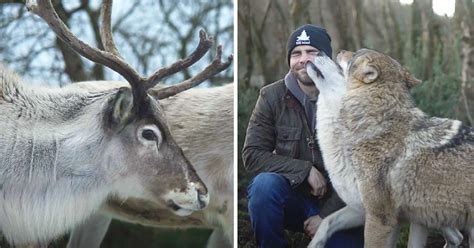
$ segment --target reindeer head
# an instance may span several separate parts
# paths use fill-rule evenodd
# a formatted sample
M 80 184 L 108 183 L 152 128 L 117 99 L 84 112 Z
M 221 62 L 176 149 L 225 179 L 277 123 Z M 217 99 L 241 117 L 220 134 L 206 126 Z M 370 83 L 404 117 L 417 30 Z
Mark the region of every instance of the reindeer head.
M 131 88 L 121 88 L 106 101 L 101 113 L 105 141 L 107 145 L 104 150 L 103 159 L 107 170 L 113 170 L 117 194 L 123 197 L 132 197 L 141 198 L 164 204 L 179 215 L 186 215 L 203 208 L 208 204 L 208 193 L 205 186 L 171 135 L 164 115 L 160 105 L 156 99 L 162 99 L 176 94 L 192 87 L 202 82 L 211 76 L 227 68 L 232 60 L 232 54 L 225 63 L 221 62 L 221 49 L 219 45 L 216 57 L 212 63 L 196 76 L 177 85 L 161 89 L 152 89 L 157 83 L 166 77 L 190 66 L 202 58 L 213 44 L 213 39 L 203 31 L 200 32 L 200 43 L 194 52 L 189 56 L 157 71 L 150 76 L 145 78 L 140 76 L 119 54 L 112 37 L 111 26 L 111 14 L 112 0 L 105 0 L 102 6 L 102 18 L 101 37 L 104 51 L 90 46 L 73 35 L 64 23 L 60 19 L 49 0 L 38 0 L 37 3 L 27 1 L 27 7 L 33 12 L 45 20 L 59 38 L 81 55 L 97 63 L 103 64 L 121 75 L 130 83 Z

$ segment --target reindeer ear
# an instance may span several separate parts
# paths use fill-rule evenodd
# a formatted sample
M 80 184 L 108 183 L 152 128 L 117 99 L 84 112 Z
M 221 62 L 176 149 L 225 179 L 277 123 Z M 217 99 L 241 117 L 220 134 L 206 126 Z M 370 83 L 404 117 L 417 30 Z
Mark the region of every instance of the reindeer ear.
M 361 72 L 362 75 L 361 76 L 363 82 L 367 84 L 369 84 L 373 82 L 378 78 L 379 74 L 379 72 L 375 66 L 369 65 L 365 65 Z
M 123 128 L 124 125 L 128 123 L 128 122 L 132 116 L 133 100 L 132 90 L 126 87 L 122 87 L 116 94 L 114 98 L 110 103 L 109 110 L 110 108 L 109 115 L 109 124 L 108 122 L 109 127 L 115 130 Z

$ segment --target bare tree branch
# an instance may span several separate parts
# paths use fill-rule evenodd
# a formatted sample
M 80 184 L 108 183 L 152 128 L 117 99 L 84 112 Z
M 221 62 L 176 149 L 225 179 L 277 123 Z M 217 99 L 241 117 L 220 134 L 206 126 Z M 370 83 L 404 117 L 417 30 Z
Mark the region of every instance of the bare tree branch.
M 185 90 L 193 87 L 208 79 L 214 75 L 228 68 L 232 62 L 233 58 L 233 54 L 229 56 L 226 62 L 221 62 L 222 52 L 222 46 L 218 46 L 216 56 L 212 63 L 209 65 L 201 72 L 192 78 L 186 80 L 176 85 L 175 85 L 160 89 L 151 89 L 150 94 L 154 96 L 158 99 L 163 99 L 174 95 Z

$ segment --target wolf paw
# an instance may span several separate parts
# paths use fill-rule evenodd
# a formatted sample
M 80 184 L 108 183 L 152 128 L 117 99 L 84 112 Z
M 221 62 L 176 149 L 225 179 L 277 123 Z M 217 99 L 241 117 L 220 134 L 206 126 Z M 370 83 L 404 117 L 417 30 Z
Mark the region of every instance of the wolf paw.
M 309 243 L 308 248 L 324 248 L 325 246 L 325 242 L 324 240 L 314 239 Z

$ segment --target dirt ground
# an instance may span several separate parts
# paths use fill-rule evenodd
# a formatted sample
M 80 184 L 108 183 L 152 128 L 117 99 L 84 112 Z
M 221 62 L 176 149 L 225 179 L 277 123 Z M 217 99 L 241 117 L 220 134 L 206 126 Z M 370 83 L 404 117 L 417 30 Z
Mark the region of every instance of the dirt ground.
M 254 239 L 247 208 L 246 187 L 239 185 L 238 196 L 238 248 L 252 248 L 257 247 Z M 310 239 L 306 234 L 287 231 L 286 236 L 289 241 L 290 247 L 295 248 L 306 248 L 310 241 Z M 443 238 L 436 230 L 432 230 L 428 239 L 427 243 L 426 248 L 439 248 L 443 247 L 445 243 Z M 402 248 L 407 247 L 406 243 L 408 238 L 408 225 L 404 225 L 401 231 L 397 245 L 397 248 Z M 464 238 L 461 248 L 468 248 L 468 243 L 467 238 Z

